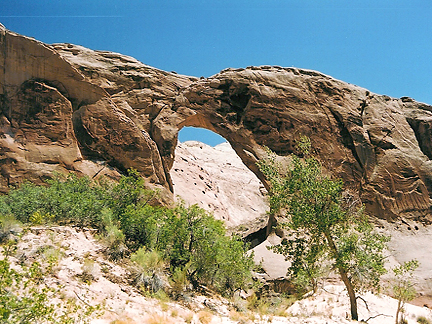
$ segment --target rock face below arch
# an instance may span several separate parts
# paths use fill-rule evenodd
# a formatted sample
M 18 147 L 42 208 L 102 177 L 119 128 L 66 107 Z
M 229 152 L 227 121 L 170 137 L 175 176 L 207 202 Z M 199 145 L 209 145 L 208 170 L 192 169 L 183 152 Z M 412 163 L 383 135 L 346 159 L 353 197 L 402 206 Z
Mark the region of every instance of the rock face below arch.
M 147 179 L 150 186 L 161 188 L 166 201 L 172 199 L 172 184 L 169 173 L 173 163 L 178 131 L 184 126 L 198 126 L 212 130 L 226 138 L 246 165 L 262 179 L 255 163 L 265 154 L 263 147 L 267 146 L 283 157 L 296 153 L 295 142 L 302 134 L 312 138 L 314 152 L 329 172 L 343 179 L 348 186 L 358 191 L 369 212 L 378 217 L 393 220 L 400 217 L 431 223 L 432 165 L 432 106 L 416 102 L 409 98 L 396 99 L 371 93 L 365 89 L 340 81 L 314 71 L 267 66 L 225 70 L 212 77 L 200 79 L 162 71 L 148 66 L 130 57 L 110 52 L 94 51 L 71 44 L 48 45 L 0 28 L 0 190 L 6 192 L 9 185 L 16 185 L 25 179 L 40 182 L 55 171 L 74 172 L 91 176 L 104 173 L 114 178 L 129 168 L 135 168 Z

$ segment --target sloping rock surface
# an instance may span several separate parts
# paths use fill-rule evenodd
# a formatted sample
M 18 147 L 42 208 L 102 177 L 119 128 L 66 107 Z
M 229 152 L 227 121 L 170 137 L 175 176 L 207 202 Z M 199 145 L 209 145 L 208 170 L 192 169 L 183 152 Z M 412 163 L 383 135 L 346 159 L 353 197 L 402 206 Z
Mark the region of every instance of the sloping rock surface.
M 25 179 L 40 182 L 55 171 L 65 172 L 69 171 L 94 176 L 105 173 L 114 178 L 129 168 L 136 168 L 151 186 L 160 188 L 166 202 L 172 201 L 173 184 L 169 173 L 173 165 L 178 132 L 184 126 L 202 127 L 216 132 L 226 138 L 246 166 L 264 181 L 255 163 L 266 154 L 263 146 L 268 146 L 282 157 L 297 153 L 295 144 L 301 135 L 308 135 L 312 140 L 314 152 L 328 171 L 344 180 L 347 186 L 358 191 L 369 213 L 390 221 L 400 218 L 410 219 L 427 223 L 431 223 L 432 165 L 432 148 L 431 143 L 432 107 L 407 98 L 396 99 L 371 93 L 365 89 L 339 81 L 315 71 L 267 66 L 225 70 L 211 77 L 200 79 L 169 73 L 147 66 L 128 56 L 109 52 L 94 51 L 71 44 L 48 45 L 14 33 L 0 27 L 0 183 L 1 192 Z
M 26 229 L 21 236 L 17 238 L 17 249 L 9 258 L 12 268 L 17 269 L 24 266 L 30 266 L 32 262 L 37 261 L 43 269 L 47 269 L 41 281 L 29 283 L 36 288 L 49 288 L 54 290 L 56 295 L 51 296 L 50 302 L 58 308 L 64 307 L 70 311 L 72 307 L 66 307 L 66 303 L 74 302 L 79 308 L 73 310 L 75 317 L 82 316 L 88 323 L 97 324 L 120 323 L 163 323 L 167 324 L 196 323 L 232 324 L 237 323 L 310 324 L 344 324 L 355 323 L 345 318 L 349 307 L 349 300 L 346 292 L 341 285 L 327 285 L 318 291 L 316 295 L 296 301 L 292 306 L 278 309 L 277 315 L 265 314 L 247 309 L 247 301 L 240 299 L 227 300 L 216 295 L 201 295 L 185 293 L 184 298 L 181 302 L 169 301 L 152 298 L 133 285 L 131 278 L 131 265 L 125 262 L 114 262 L 108 259 L 103 242 L 94 238 L 95 231 L 87 228 L 80 229 L 64 226 L 45 227 L 39 226 Z M 394 317 L 398 301 L 382 294 L 379 297 L 368 292 L 360 295 L 366 303 L 359 303 L 359 315 L 371 324 L 390 324 L 395 322 Z M 429 308 L 407 304 L 405 308 L 405 315 L 409 323 L 416 323 L 419 315 L 431 319 L 432 312 Z M 99 311 L 90 315 L 86 313 L 88 306 L 100 307 Z M 238 311 L 239 308 L 246 311 Z
M 244 237 L 267 226 L 268 218 L 267 212 L 268 208 L 267 199 L 265 195 L 266 191 L 260 181 L 242 162 L 228 143 L 220 144 L 214 147 L 195 141 L 188 141 L 177 145 L 174 163 L 171 173 L 174 186 L 174 194 L 188 204 L 196 204 L 205 209 L 212 212 L 217 219 L 223 220 L 229 229 L 234 229 Z

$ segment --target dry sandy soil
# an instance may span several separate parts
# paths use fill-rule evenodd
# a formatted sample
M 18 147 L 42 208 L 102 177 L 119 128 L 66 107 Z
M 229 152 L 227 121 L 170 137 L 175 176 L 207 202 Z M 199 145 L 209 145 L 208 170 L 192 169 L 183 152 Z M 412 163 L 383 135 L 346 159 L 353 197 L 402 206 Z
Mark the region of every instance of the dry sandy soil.
M 104 252 L 104 247 L 93 235 L 94 231 L 86 229 L 82 230 L 69 227 L 58 226 L 53 228 L 33 227 L 19 240 L 16 262 L 20 260 L 39 260 L 43 263 L 47 253 L 41 251 L 55 250 L 60 257 L 58 263 L 50 274 L 45 277 L 44 281 L 47 285 L 59 290 L 58 298 L 52 300 L 53 303 L 61 303 L 68 298 L 75 299 L 79 304 L 103 305 L 104 315 L 90 321 L 95 324 L 124 323 L 291 323 L 312 323 L 316 324 L 333 323 L 352 323 L 346 318 L 349 308 L 346 293 L 340 285 L 328 285 L 319 290 L 318 294 L 296 302 L 285 310 L 280 308 L 276 314 L 281 316 L 249 311 L 239 312 L 234 305 L 245 305 L 247 301 L 240 298 L 231 301 L 215 296 L 194 296 L 180 303 L 146 297 L 137 289 L 129 284 L 128 279 L 129 269 L 126 263 L 115 263 L 106 259 Z M 368 293 L 362 296 L 367 302 L 369 310 L 367 310 L 364 303 L 359 301 L 360 318 L 369 319 L 367 323 L 394 323 L 394 317 L 397 301 L 387 296 L 378 296 Z M 423 316 L 432 320 L 432 312 L 429 308 L 407 305 L 406 314 L 409 323 L 416 323 L 417 316 Z M 83 272 L 91 273 L 93 279 L 86 283 L 79 279 Z

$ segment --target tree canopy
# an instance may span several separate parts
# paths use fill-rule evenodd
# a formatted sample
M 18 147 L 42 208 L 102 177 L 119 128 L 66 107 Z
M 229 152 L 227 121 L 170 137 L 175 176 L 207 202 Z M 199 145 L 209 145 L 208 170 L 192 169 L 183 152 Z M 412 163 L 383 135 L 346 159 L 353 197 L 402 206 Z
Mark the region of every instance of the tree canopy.
M 270 188 L 269 193 L 270 213 L 280 218 L 279 226 L 287 230 L 289 236 L 283 240 L 281 244 L 274 247 L 275 251 L 284 255 L 292 263 L 287 272 L 296 283 L 308 283 L 315 292 L 317 286 L 317 280 L 323 273 L 323 268 L 326 264 L 332 269 L 337 271 L 347 290 L 350 299 L 352 319 L 358 320 L 356 293 L 365 289 L 378 289 L 381 275 L 385 273 L 383 251 L 389 238 L 374 231 L 373 227 L 364 214 L 361 205 L 352 203 L 352 196 L 344 195 L 344 188 L 341 180 L 324 175 L 322 166 L 318 160 L 310 154 L 311 144 L 309 138 L 303 137 L 298 144 L 303 156 L 293 156 L 288 168 L 284 168 L 278 163 L 276 154 L 268 150 L 268 157 L 257 164 L 269 182 Z

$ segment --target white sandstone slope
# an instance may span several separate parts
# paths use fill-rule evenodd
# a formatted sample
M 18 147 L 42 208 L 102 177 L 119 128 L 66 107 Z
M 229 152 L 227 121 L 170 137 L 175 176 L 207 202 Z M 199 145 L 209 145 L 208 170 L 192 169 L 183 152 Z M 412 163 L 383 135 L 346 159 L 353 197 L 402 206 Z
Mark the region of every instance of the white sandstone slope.
M 229 300 L 213 295 L 202 296 L 192 295 L 181 303 L 147 297 L 136 288 L 130 285 L 128 263 L 108 261 L 104 253 L 104 247 L 94 236 L 95 231 L 87 229 L 80 229 L 62 226 L 49 227 L 34 227 L 25 232 L 18 242 L 17 254 L 11 259 L 14 263 L 38 261 L 43 265 L 49 255 L 57 255 L 57 262 L 50 272 L 45 274 L 42 283 L 57 290 L 57 297 L 51 301 L 58 305 L 72 299 L 82 306 L 88 305 L 101 306 L 98 318 L 88 319 L 91 324 L 147 324 L 162 323 L 166 324 L 187 323 L 197 324 L 238 323 L 311 324 L 340 324 L 357 323 L 346 319 L 349 309 L 349 302 L 346 292 L 341 285 L 329 285 L 324 287 L 315 295 L 296 302 L 288 308 L 280 308 L 276 314 L 247 310 L 247 301 L 241 298 Z M 367 303 L 368 309 L 363 301 L 359 299 L 359 316 L 370 324 L 393 324 L 397 301 L 385 295 L 378 296 L 367 293 L 361 296 Z M 420 315 L 432 321 L 432 312 L 429 308 L 407 305 L 405 315 L 409 324 L 415 324 Z M 92 278 L 83 283 L 82 275 L 85 271 Z M 238 310 L 240 304 L 243 311 Z
M 265 226 L 267 222 L 266 210 L 268 210 L 264 187 L 260 181 L 243 163 L 228 143 L 220 144 L 214 147 L 195 141 L 188 141 L 183 143 L 178 143 L 175 153 L 176 153 L 174 164 L 171 170 L 171 175 L 174 186 L 174 194 L 190 205 L 197 203 L 201 207 L 213 213 L 216 218 L 223 220 L 229 229 L 243 224 L 246 228 L 250 222 L 258 221 L 261 227 Z

